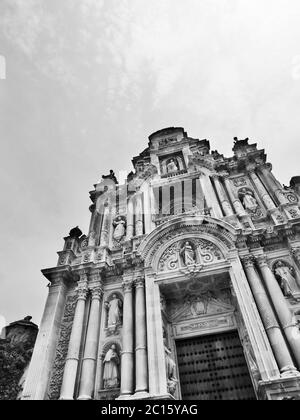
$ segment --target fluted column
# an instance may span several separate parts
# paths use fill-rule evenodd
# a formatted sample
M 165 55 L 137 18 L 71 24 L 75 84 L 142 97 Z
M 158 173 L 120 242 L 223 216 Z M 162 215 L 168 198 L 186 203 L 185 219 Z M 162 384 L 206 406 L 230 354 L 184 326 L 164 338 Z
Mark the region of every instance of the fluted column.
M 224 212 L 225 216 L 232 216 L 233 214 L 232 208 L 229 201 L 228 200 L 224 189 L 223 186 L 220 181 L 219 176 L 213 176 L 214 185 L 215 185 L 219 199 L 221 203 L 222 208 Z
M 137 193 L 136 197 L 135 206 L 135 232 L 136 236 L 144 235 L 143 234 L 143 210 L 142 197 L 142 193 Z
M 108 246 L 109 242 L 110 221 L 110 211 L 109 204 L 107 201 L 104 205 L 103 210 L 103 219 L 101 231 L 100 240 L 100 246 Z
M 263 175 L 265 181 L 268 186 L 273 192 L 275 196 L 278 200 L 280 204 L 285 204 L 289 203 L 287 199 L 282 191 L 282 187 L 279 183 L 274 176 L 271 171 L 272 168 L 271 165 L 267 164 L 268 165 L 264 165 L 259 168 L 261 172 Z
M 129 197 L 128 199 L 127 208 L 127 223 L 126 236 L 126 240 L 130 240 L 134 235 L 134 210 L 133 197 Z
M 300 368 L 300 333 L 289 308 L 286 300 L 276 279 L 267 262 L 266 255 L 261 256 L 257 257 L 257 262 L 264 280 L 265 285 L 271 298 L 274 307 L 281 325 L 291 349 L 294 357 L 297 363 L 297 367 Z
M 126 279 L 123 283 L 124 296 L 123 309 L 123 332 L 121 364 L 121 398 L 133 394 L 133 373 L 134 363 L 133 340 L 133 298 L 132 281 Z
M 267 334 L 282 376 L 296 376 L 298 373 L 292 359 L 278 323 L 274 312 L 260 278 L 254 266 L 254 259 L 251 255 L 243 258 L 243 262 L 246 274 L 264 326 Z
M 233 188 L 230 180 L 227 175 L 224 178 L 227 191 L 231 201 L 238 216 L 241 217 L 248 216 L 248 215 L 241 202 L 238 197 L 237 197 L 233 191 Z
M 272 210 L 276 209 L 276 206 L 271 198 L 269 194 L 260 180 L 254 171 L 249 171 L 249 175 L 257 189 L 258 192 L 265 205 L 268 210 Z
M 61 400 L 72 400 L 74 396 L 74 393 L 79 357 L 80 348 L 82 336 L 83 325 L 85 310 L 86 299 L 88 291 L 87 286 L 87 271 L 83 269 L 80 275 L 80 280 L 77 289 L 77 300 L 71 334 L 69 343 L 68 352 L 65 365 L 60 397 Z
M 135 324 L 136 328 L 135 335 L 135 356 L 136 376 L 135 393 L 143 393 L 147 392 L 148 388 L 148 374 L 147 351 L 147 342 L 146 319 L 145 289 L 145 281 L 143 277 L 138 277 L 135 281 L 134 285 L 136 290 L 135 295 Z
M 82 365 L 80 385 L 79 395 L 78 400 L 88 400 L 92 399 L 93 395 L 95 379 L 96 364 L 98 344 L 100 321 L 100 305 L 103 293 L 101 281 L 99 272 L 97 272 L 92 274 L 92 280 L 96 282 L 90 286 L 91 298 L 91 304 L 85 346 Z

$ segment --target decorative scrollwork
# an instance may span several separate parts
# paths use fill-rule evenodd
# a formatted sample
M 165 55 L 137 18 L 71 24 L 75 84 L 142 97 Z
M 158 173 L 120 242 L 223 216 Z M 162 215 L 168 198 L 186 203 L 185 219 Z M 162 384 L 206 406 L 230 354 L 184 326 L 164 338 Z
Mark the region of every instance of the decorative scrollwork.
M 195 271 L 190 269 L 196 265 L 198 269 L 202 269 L 206 265 L 224 260 L 224 256 L 217 246 L 211 242 L 205 239 L 195 239 L 193 240 L 185 240 L 174 243 L 168 248 L 165 251 L 160 258 L 158 266 L 159 271 L 164 271 L 189 268 L 189 271 Z

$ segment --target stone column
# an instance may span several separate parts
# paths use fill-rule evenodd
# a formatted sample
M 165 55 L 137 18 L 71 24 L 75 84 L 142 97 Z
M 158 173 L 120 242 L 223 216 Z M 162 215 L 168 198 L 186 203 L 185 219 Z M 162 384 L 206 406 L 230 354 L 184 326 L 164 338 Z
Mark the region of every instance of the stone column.
M 228 257 L 231 264 L 229 272 L 234 296 L 235 294 L 238 304 L 238 308 L 242 316 L 254 354 L 261 377 L 262 381 L 268 382 L 280 378 L 280 373 L 266 332 L 263 324 L 248 280 L 240 259 L 236 250 L 232 250 Z
M 111 219 L 109 203 L 107 201 L 104 205 L 103 210 L 103 219 L 101 231 L 100 240 L 100 246 L 107 247 L 109 243 L 110 222 Z
M 148 386 L 148 374 L 147 351 L 147 342 L 146 319 L 145 289 L 145 281 L 143 277 L 140 277 L 135 280 L 135 290 L 136 288 L 135 297 L 135 325 L 136 329 L 135 334 L 135 359 L 136 374 L 135 376 L 136 380 L 135 387 L 136 385 L 135 392 L 137 394 L 147 394 Z
M 100 321 L 100 313 L 101 307 L 100 303 L 103 294 L 102 290 L 102 286 L 99 273 L 98 272 L 93 275 L 95 282 L 90 288 L 91 294 L 91 305 L 86 339 L 81 374 L 80 387 L 78 400 L 88 400 L 92 399 L 93 395 L 95 380 L 96 366 Z
M 127 223 L 126 236 L 126 240 L 130 240 L 134 235 L 134 210 L 133 197 L 129 197 L 128 199 L 127 208 Z
M 60 396 L 60 400 L 72 400 L 74 396 L 75 385 L 79 360 L 79 355 L 82 337 L 83 326 L 87 293 L 88 293 L 87 284 L 87 279 L 88 271 L 83 269 L 80 273 L 80 280 L 77 289 L 77 301 L 70 339 L 69 343 L 68 352 L 65 365 L 63 378 Z
M 219 176 L 215 175 L 213 178 L 214 184 L 216 188 L 219 199 L 221 203 L 222 208 L 224 212 L 225 216 L 232 216 L 233 214 L 233 212 L 230 203 L 227 198 L 225 191 L 220 181 Z
M 124 296 L 123 309 L 123 334 L 122 332 L 123 339 L 122 344 L 121 367 L 121 381 L 120 398 L 125 398 L 133 394 L 134 389 L 133 380 L 134 359 L 133 344 L 133 298 L 132 281 L 126 279 L 123 283 Z
M 268 265 L 267 260 L 265 255 L 261 255 L 256 258 L 261 273 L 264 280 L 264 282 L 269 294 L 281 325 L 294 357 L 297 363 L 297 367 L 300 368 L 300 333 L 289 308 L 287 302 L 275 277 L 273 273 Z
M 149 377 L 149 394 L 157 397 L 158 398 L 168 398 L 165 358 L 165 352 L 163 338 L 162 318 L 160 300 L 160 293 L 158 285 L 154 281 L 154 273 L 146 273 L 146 278 L 145 280 L 146 284 L 147 332 L 148 363 Z
M 260 180 L 254 171 L 249 171 L 249 175 L 255 185 L 260 197 L 264 203 L 267 209 L 268 210 L 272 210 L 276 209 L 276 206 L 271 198 L 269 194 Z
M 151 221 L 151 231 L 153 231 L 156 227 L 154 220 L 155 220 L 155 217 L 158 213 L 157 202 L 156 204 L 153 188 L 150 184 L 149 187 L 150 205 L 150 209 L 151 215 L 150 213 Z
M 280 205 L 281 204 L 287 204 L 289 203 L 287 199 L 282 191 L 282 187 L 271 172 L 272 168 L 270 164 L 265 164 L 267 165 L 263 165 L 259 168 L 262 174 L 267 185 L 273 192 L 275 196 L 278 200 Z
M 225 179 L 225 183 L 230 199 L 233 205 L 236 212 L 239 217 L 243 217 L 248 216 L 248 213 L 247 213 L 238 197 L 236 196 L 233 190 L 231 182 L 228 176 L 225 176 L 224 179 Z
M 152 222 L 151 217 L 152 219 L 151 212 L 151 206 L 150 199 L 149 186 L 148 182 L 147 182 L 143 189 L 144 199 L 144 205 L 145 225 L 145 233 L 150 233 L 152 229 Z
M 142 193 L 140 192 L 136 194 L 135 200 L 135 232 L 136 236 L 144 235 L 143 234 L 143 212 Z
M 247 277 L 263 323 L 280 370 L 281 376 L 294 376 L 298 374 L 297 370 L 294 365 L 290 354 L 278 323 L 276 317 L 260 278 L 254 266 L 254 261 L 253 257 L 249 256 L 243 259 L 243 261 Z
M 223 214 L 220 207 L 213 188 L 211 181 L 209 176 L 205 174 L 201 174 L 200 177 L 200 182 L 207 204 L 207 206 L 212 209 L 213 216 L 216 218 L 222 219 L 223 218 Z
M 48 384 L 55 355 L 58 335 L 61 321 L 63 314 L 67 288 L 64 282 L 62 272 L 51 279 L 51 284 L 40 326 L 39 331 L 32 356 L 22 394 L 22 400 L 45 400 L 48 388 Z

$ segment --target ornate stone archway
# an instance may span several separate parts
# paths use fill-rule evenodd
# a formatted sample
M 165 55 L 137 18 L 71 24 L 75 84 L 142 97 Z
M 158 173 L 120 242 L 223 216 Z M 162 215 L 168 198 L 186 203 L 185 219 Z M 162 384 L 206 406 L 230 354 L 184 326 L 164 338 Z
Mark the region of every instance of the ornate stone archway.
M 236 247 L 239 231 L 225 222 L 205 216 L 178 216 L 155 229 L 140 245 L 137 252 L 144 261 L 145 271 L 147 321 L 148 360 L 149 372 L 149 389 L 150 395 L 166 396 L 168 392 L 166 380 L 166 373 L 163 355 L 164 351 L 162 318 L 160 300 L 160 290 L 163 285 L 170 285 L 195 279 L 200 279 L 206 276 L 216 275 L 227 273 L 230 286 L 235 299 L 240 316 L 240 325 L 244 327 L 245 349 L 246 357 L 253 358 L 247 362 L 250 366 L 254 357 L 259 376 L 264 380 L 271 380 L 279 377 L 279 372 L 267 337 L 258 312 Z M 185 264 L 180 258 L 180 247 L 188 240 L 194 252 L 195 258 L 194 264 Z

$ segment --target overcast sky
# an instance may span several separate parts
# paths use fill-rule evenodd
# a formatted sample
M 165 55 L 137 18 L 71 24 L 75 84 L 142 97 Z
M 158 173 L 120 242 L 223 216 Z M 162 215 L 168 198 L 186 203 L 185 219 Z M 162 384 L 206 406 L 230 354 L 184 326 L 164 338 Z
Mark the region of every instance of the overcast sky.
M 8 322 L 30 315 L 39 324 L 46 297 L 48 283 L 39 270 L 43 268 L 55 266 L 57 261 L 56 251 L 62 250 L 64 236 L 77 224 L 86 233 L 89 222 L 89 192 L 97 180 L 111 168 L 115 170 L 131 170 L 131 159 L 147 146 L 147 138 L 152 132 L 167 126 L 183 126 L 192 137 L 209 139 L 213 148 L 230 157 L 234 136 L 248 137 L 266 151 L 275 173 L 284 184 L 288 184 L 291 176 L 299 174 L 300 96 L 300 0 L 4 0 L 0 0 L 0 125 L 1 156 L 0 169 L 1 207 L 0 324 L 2 314 Z M 2 79 L 4 58 L 6 62 L 6 78 Z

